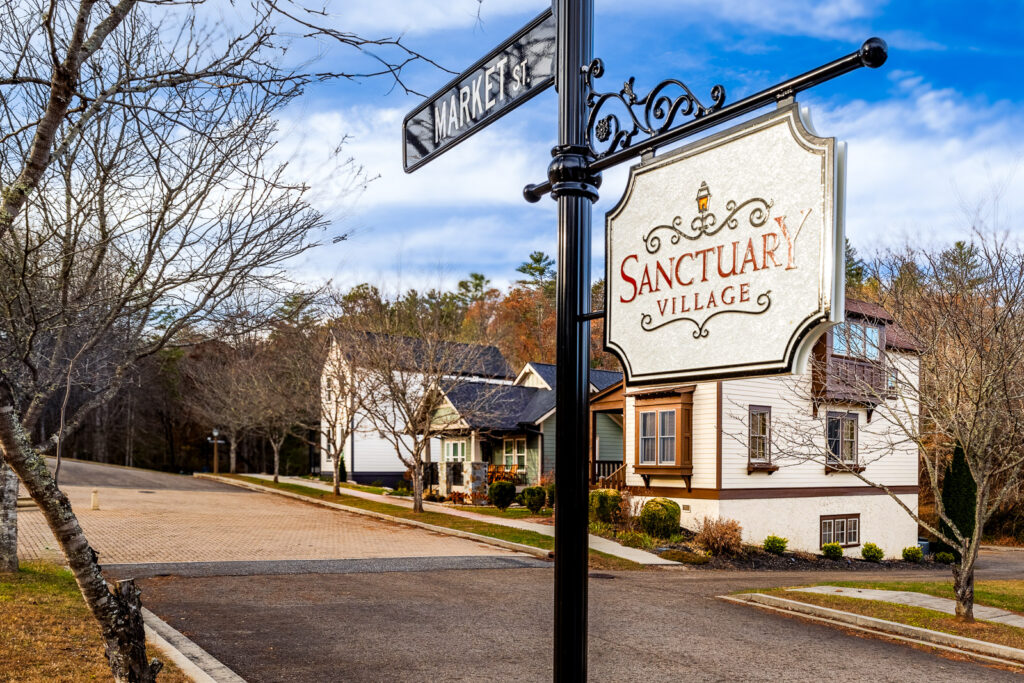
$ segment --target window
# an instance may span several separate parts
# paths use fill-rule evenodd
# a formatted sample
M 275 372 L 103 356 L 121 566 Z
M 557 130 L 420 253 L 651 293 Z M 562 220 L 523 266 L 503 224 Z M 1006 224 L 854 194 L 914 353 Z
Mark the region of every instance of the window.
M 652 465 L 656 464 L 655 450 L 655 446 L 657 438 L 656 419 L 657 414 L 656 411 L 645 411 L 640 413 L 640 425 L 639 429 L 640 433 L 639 458 L 640 464 L 647 464 Z
M 676 456 L 676 434 L 675 430 L 676 422 L 676 414 L 674 410 L 664 410 L 659 412 L 659 432 L 658 439 L 659 447 L 658 449 L 659 453 L 658 460 L 659 464 L 675 464 Z
M 847 321 L 834 327 L 832 332 L 833 350 L 834 355 L 874 360 L 878 360 L 880 356 L 881 330 L 878 326 L 860 322 Z
M 687 388 L 643 396 L 636 399 L 634 427 L 635 471 L 642 476 L 655 475 L 680 475 L 686 478 L 692 474 L 691 440 L 692 404 L 692 388 Z
M 770 406 L 749 406 L 749 427 L 748 454 L 749 460 L 753 462 L 764 463 L 770 462 Z
M 857 466 L 857 440 L 858 416 L 854 413 L 830 413 L 827 416 L 827 464 L 834 465 Z
M 846 514 L 844 515 L 829 515 L 820 517 L 820 531 L 821 545 L 828 543 L 837 543 L 844 547 L 852 547 L 860 544 L 860 530 L 859 526 L 860 514 Z
M 520 468 L 526 468 L 526 438 L 509 438 L 504 440 L 503 448 L 504 464 L 507 468 L 516 465 Z
M 461 440 L 457 441 L 445 441 L 444 446 L 444 457 L 446 462 L 464 462 L 466 454 L 466 441 Z

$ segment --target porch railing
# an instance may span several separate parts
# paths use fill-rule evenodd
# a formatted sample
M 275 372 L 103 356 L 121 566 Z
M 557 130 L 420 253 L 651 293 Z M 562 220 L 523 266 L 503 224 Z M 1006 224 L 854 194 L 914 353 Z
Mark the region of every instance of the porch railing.
M 596 481 L 598 488 L 606 488 L 623 489 L 626 485 L 625 476 L 626 468 L 624 463 L 615 461 L 595 461 L 595 474 L 598 474 Z
M 517 465 L 506 466 L 504 465 L 490 465 L 488 468 L 487 480 L 489 485 L 495 481 L 507 481 L 519 486 L 523 486 L 527 485 L 527 474 L 526 469 Z
M 595 481 L 610 475 L 624 464 L 620 461 L 604 461 L 598 460 L 593 462 L 593 477 Z

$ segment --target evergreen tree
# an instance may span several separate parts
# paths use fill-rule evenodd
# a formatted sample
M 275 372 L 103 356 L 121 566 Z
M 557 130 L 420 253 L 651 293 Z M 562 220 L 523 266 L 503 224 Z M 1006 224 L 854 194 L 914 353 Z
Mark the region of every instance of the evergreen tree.
M 952 461 L 946 468 L 942 485 L 941 498 L 945 514 L 953 523 L 962 536 L 969 537 L 974 533 L 977 492 L 977 487 L 966 460 L 963 448 L 958 444 L 954 449 Z M 953 537 L 953 532 L 947 523 L 940 520 L 940 528 L 943 533 Z M 949 548 L 959 560 L 961 554 L 954 548 Z
M 865 269 L 863 261 L 857 257 L 857 251 L 847 237 L 845 240 L 845 263 L 846 287 L 856 289 L 864 284 L 865 274 Z

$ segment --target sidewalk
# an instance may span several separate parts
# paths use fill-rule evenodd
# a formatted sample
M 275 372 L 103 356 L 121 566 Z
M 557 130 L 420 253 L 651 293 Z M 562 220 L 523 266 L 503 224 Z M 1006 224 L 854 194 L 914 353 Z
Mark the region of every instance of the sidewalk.
M 810 587 L 788 589 L 792 592 L 802 592 L 835 595 L 846 597 L 887 602 L 924 608 L 949 614 L 955 614 L 955 600 L 909 591 L 897 591 L 829 586 L 814 586 Z M 1024 629 L 1024 616 L 1002 609 L 975 604 L 974 609 L 975 618 L 983 620 L 996 622 Z
M 424 502 L 423 506 L 425 510 L 497 525 L 506 526 L 554 537 L 554 526 L 476 513 L 434 503 Z M 627 547 L 598 536 L 589 535 L 589 548 L 643 565 L 678 565 L 679 563 L 664 559 L 654 554 L 638 549 Z M 374 494 L 352 489 L 343 488 L 343 494 L 374 501 L 412 509 L 412 500 L 403 497 Z M 329 484 L 299 477 L 282 477 L 278 479 L 283 482 L 332 492 L 333 487 Z M 272 475 L 247 474 L 249 477 L 272 481 Z

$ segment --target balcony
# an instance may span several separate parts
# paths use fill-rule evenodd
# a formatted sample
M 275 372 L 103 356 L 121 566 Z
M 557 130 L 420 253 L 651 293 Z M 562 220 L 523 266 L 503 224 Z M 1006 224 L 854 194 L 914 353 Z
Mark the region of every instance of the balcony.
M 821 402 L 862 405 L 872 409 L 884 400 L 886 388 L 885 357 L 882 353 L 877 361 L 832 355 L 823 337 L 815 347 L 813 356 L 812 389 L 816 401 Z

